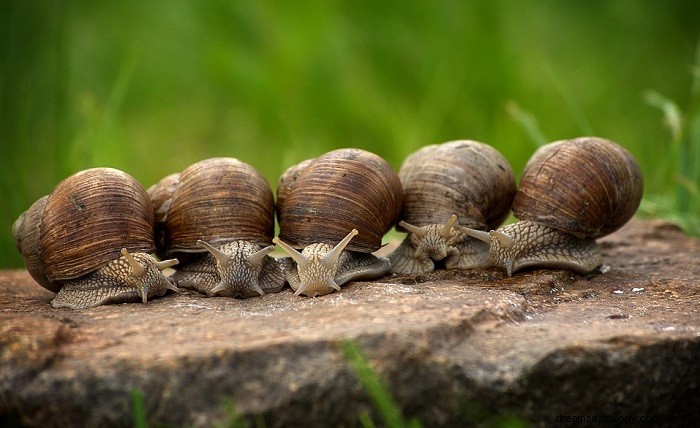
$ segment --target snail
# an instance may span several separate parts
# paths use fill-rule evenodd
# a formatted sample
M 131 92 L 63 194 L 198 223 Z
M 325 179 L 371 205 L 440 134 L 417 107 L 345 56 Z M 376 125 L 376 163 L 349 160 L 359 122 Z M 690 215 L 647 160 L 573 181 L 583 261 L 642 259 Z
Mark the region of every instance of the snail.
M 289 168 L 281 177 L 278 187 L 277 213 L 280 227 L 280 236 L 272 240 L 289 254 L 290 258 L 282 258 L 287 280 L 297 296 L 303 294 L 310 297 L 327 294 L 339 290 L 340 286 L 351 281 L 381 277 L 389 271 L 390 263 L 388 259 L 370 254 L 381 247 L 382 236 L 397 222 L 402 202 L 402 190 L 399 178 L 388 162 L 375 154 L 361 149 L 338 149 Z
M 391 272 L 403 274 L 432 272 L 437 265 L 447 268 L 474 268 L 490 266 L 488 245 L 467 235 L 465 228 L 485 230 L 499 226 L 508 215 L 516 189 L 515 177 L 507 160 L 494 148 L 486 144 L 469 140 L 460 140 L 426 146 L 411 154 L 404 161 L 398 173 L 404 189 L 404 201 L 399 224 L 397 230 L 409 233 L 401 244 L 389 257 L 392 264 Z
M 252 166 L 237 159 L 220 157 L 203 160 L 193 164 L 180 173 L 167 176 L 149 189 L 156 211 L 156 234 L 163 254 L 176 255 L 184 262 L 173 277 L 178 286 L 197 290 L 210 296 L 253 297 L 280 291 L 284 285 L 284 275 L 278 262 L 268 255 L 275 249 L 271 244 L 274 233 L 274 201 L 272 191 L 264 177 Z
M 152 204 L 143 186 L 130 175 L 112 168 L 92 168 L 73 174 L 58 184 L 50 194 L 39 199 L 14 222 L 13 231 L 15 245 L 24 258 L 29 273 L 44 288 L 57 293 L 52 302 L 52 307 L 87 308 L 103 304 L 138 301 L 146 303 L 148 298 L 165 295 L 167 289 L 178 290 L 161 271 L 176 264 L 176 259 L 160 261 L 148 254 L 155 250 L 153 234 L 154 216 Z
M 591 272 L 601 264 L 601 252 L 595 239 L 616 231 L 631 219 L 640 204 L 643 191 L 643 178 L 638 164 L 629 152 L 614 142 L 597 137 L 581 137 L 576 139 L 557 141 L 540 147 L 526 164 L 512 207 L 513 213 L 520 221 L 489 232 L 469 230 L 470 235 L 489 244 L 489 254 L 493 263 L 504 268 L 509 276 L 522 268 L 536 266 L 566 269 L 581 273 Z

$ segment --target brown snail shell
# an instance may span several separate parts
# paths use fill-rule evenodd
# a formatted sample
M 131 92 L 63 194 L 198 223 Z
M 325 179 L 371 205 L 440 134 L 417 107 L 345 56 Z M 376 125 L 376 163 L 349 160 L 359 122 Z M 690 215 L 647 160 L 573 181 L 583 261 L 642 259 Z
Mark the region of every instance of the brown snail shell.
M 36 201 L 30 208 L 20 215 L 13 225 L 13 234 L 15 245 L 18 250 L 23 257 L 28 271 L 33 278 L 43 287 L 55 293 L 61 290 L 61 282 L 52 282 L 46 275 L 41 257 L 41 220 L 48 195 Z
M 425 146 L 408 156 L 404 161 L 399 171 L 404 193 L 404 202 L 400 219 L 416 226 L 445 223 L 452 214 L 458 215 L 459 224 L 476 228 L 496 228 L 507 218 L 516 189 L 515 178 L 509 163 L 500 152 L 487 144 L 470 140 L 460 140 Z
M 487 144 L 470 140 L 458 140 L 426 146 L 409 155 L 404 161 L 398 173 L 404 189 L 404 202 L 398 230 L 410 232 L 403 244 L 391 255 L 392 271 L 396 273 L 415 273 L 432 271 L 439 260 L 448 268 L 461 268 L 480 267 L 488 264 L 487 247 L 462 233 L 461 226 L 483 230 L 498 227 L 508 215 L 516 189 L 515 177 L 508 162 L 501 153 Z
M 601 264 L 601 254 L 595 239 L 615 231 L 631 219 L 639 205 L 643 194 L 643 178 L 638 164 L 629 152 L 612 141 L 594 137 L 582 137 L 573 139 L 554 142 L 541 147 L 535 152 L 524 168 L 522 179 L 513 204 L 513 213 L 520 221 L 488 233 L 471 231 L 470 235 L 489 243 L 492 263 L 505 268 L 509 276 L 519 269 L 531 266 L 562 268 L 582 273 L 590 272 Z
M 88 291 L 67 284 L 90 285 L 85 277 L 125 257 L 124 248 L 143 263 L 157 263 L 147 254 L 155 250 L 153 235 L 153 208 L 144 187 L 128 174 L 112 168 L 92 168 L 74 174 L 59 183 L 49 195 L 42 198 L 20 216 L 13 226 L 13 232 L 17 248 L 24 257 L 28 270 L 40 285 L 59 294 L 54 301 L 54 306 L 87 307 L 112 301 L 128 301 L 138 293 L 131 290 L 123 300 L 119 300 L 117 289 L 124 286 L 123 282 L 102 279 L 105 284 L 109 282 L 112 286 L 105 285 L 100 293 Z M 155 277 L 157 287 L 147 290 L 148 296 L 164 294 L 169 281 L 159 273 Z M 158 264 L 158 269 L 165 268 L 165 264 Z M 153 291 L 162 285 L 162 291 Z M 111 270 L 119 270 L 115 264 Z M 145 302 L 145 294 L 141 297 Z
M 276 206 L 279 207 L 284 206 L 286 198 L 300 174 L 315 158 L 302 161 L 288 168 L 280 177 L 278 181 L 277 191 L 276 193 L 277 199 Z
M 297 248 L 320 242 L 334 244 L 340 241 L 354 228 L 360 232 L 348 246 L 349 251 L 372 252 L 380 248 L 382 236 L 396 224 L 402 203 L 402 189 L 397 174 L 385 160 L 373 153 L 359 149 L 339 149 L 327 153 L 311 161 L 298 175 L 294 183 L 277 206 L 280 228 L 280 239 Z
M 196 243 L 199 239 L 214 245 L 243 240 L 262 245 L 270 245 L 274 234 L 274 201 L 272 192 L 266 180 L 259 171 L 250 165 L 234 158 L 212 158 L 203 160 L 191 165 L 181 173 L 165 218 L 165 242 L 168 253 L 185 252 L 206 252 L 203 248 Z
M 643 192 L 642 174 L 638 164 L 629 152 L 617 144 L 601 138 L 583 137 L 570 140 L 558 141 L 540 147 L 526 164 L 512 208 L 515 217 L 543 224 L 569 233 L 578 237 L 600 237 L 616 231 L 631 219 L 640 204 Z
M 274 234 L 274 201 L 272 191 L 266 180 L 258 170 L 246 163 L 232 157 L 219 157 L 202 160 L 191 165 L 179 174 L 171 174 L 149 189 L 156 211 L 162 233 L 163 252 L 167 254 L 201 254 L 204 258 L 198 256 L 190 263 L 185 263 L 173 277 L 179 285 L 195 289 L 210 295 L 216 294 L 235 297 L 249 297 L 280 290 L 284 284 L 282 272 L 274 260 L 265 256 L 275 248 L 271 245 Z M 252 256 L 254 267 L 246 264 Z M 216 269 L 223 269 L 223 265 L 229 266 L 225 272 Z
M 397 174 L 385 160 L 373 153 L 360 149 L 347 148 L 332 151 L 316 158 L 290 168 L 282 176 L 278 190 L 277 213 L 280 225 L 280 237 L 274 240 L 293 258 L 284 260 L 287 279 L 296 293 L 311 296 L 325 294 L 339 289 L 340 285 L 359 278 L 369 279 L 384 275 L 389 270 L 389 260 L 368 254 L 380 249 L 382 237 L 396 224 L 402 203 L 402 188 Z M 301 253 L 294 249 L 303 249 Z

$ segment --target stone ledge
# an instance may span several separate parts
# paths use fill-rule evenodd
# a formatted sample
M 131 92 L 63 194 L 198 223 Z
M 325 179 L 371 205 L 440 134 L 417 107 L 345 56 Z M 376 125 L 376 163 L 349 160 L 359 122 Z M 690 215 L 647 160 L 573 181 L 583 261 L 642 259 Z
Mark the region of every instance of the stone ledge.
M 293 296 L 291 290 L 252 299 L 209 298 L 192 293 L 171 294 L 148 303 L 112 305 L 77 311 L 50 308 L 51 293 L 36 285 L 24 270 L 0 272 L 0 425 L 57 426 L 123 426 L 133 422 L 129 392 L 134 387 L 142 390 L 149 420 L 152 424 L 207 426 L 223 418 L 222 403 L 232 400 L 242 417 L 262 417 L 266 426 L 358 425 L 357 414 L 374 409 L 342 355 L 340 344 L 348 338 L 356 341 L 408 417 L 417 417 L 427 426 L 475 424 L 481 416 L 507 412 L 538 425 L 557 425 L 557 416 L 610 416 L 633 415 L 653 418 L 654 425 L 700 422 L 700 241 L 683 236 L 675 226 L 655 221 L 635 221 L 602 241 L 606 271 L 583 276 L 556 270 L 531 270 L 507 278 L 498 270 L 443 271 L 425 275 L 386 277 L 380 281 L 349 284 L 338 293 L 312 299 Z

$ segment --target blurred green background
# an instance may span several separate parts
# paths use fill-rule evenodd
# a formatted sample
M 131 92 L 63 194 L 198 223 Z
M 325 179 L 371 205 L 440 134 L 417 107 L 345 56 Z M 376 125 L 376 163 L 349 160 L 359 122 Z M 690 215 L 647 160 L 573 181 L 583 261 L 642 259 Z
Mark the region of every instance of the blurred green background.
M 646 194 L 641 213 L 672 218 L 692 233 L 700 231 L 698 185 L 700 157 L 700 121 L 697 107 L 699 71 L 700 2 L 694 1 L 383 1 L 131 1 L 109 2 L 42 0 L 4 1 L 0 3 L 0 267 L 20 267 L 23 262 L 12 244 L 11 225 L 17 216 L 64 178 L 77 170 L 95 166 L 111 166 L 127 171 L 148 187 L 164 176 L 210 156 L 232 156 L 253 164 L 268 178 L 274 190 L 279 173 L 294 163 L 338 147 L 362 147 L 385 157 L 397 169 L 405 156 L 423 145 L 464 138 L 480 140 L 496 147 L 509 159 L 517 175 L 538 143 L 583 135 L 598 135 L 617 141 L 637 156 L 646 178 Z

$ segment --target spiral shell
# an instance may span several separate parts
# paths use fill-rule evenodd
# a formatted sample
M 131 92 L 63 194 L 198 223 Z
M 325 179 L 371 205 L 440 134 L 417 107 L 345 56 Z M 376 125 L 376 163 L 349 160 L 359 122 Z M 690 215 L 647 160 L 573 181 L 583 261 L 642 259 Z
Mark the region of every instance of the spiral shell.
M 27 269 L 31 276 L 43 287 L 54 292 L 58 292 L 62 286 L 58 283 L 53 283 L 47 278 L 41 257 L 41 219 L 48 195 L 36 201 L 30 208 L 20 215 L 13 225 L 13 234 L 15 245 L 18 250 L 23 257 Z
M 177 177 L 166 180 L 165 187 L 172 189 L 172 198 L 168 203 L 166 190 L 153 189 L 150 195 L 155 196 L 163 203 L 156 202 L 159 215 L 164 217 L 165 225 L 164 245 L 168 254 L 179 252 L 202 252 L 207 251 L 196 243 L 199 239 L 216 246 L 226 243 L 241 240 L 265 246 L 271 243 L 274 233 L 274 201 L 272 191 L 262 174 L 249 164 L 233 158 L 212 158 L 197 162 L 187 168 Z
M 314 243 L 325 243 L 334 245 L 342 240 L 354 228 L 360 232 L 348 245 L 346 249 L 362 252 L 373 252 L 380 248 L 383 235 L 396 223 L 403 201 L 401 182 L 389 163 L 375 154 L 364 150 L 347 148 L 331 151 L 311 161 L 299 171 L 289 174 L 297 178 L 285 189 L 277 205 L 277 210 L 280 226 L 280 238 L 295 248 L 301 248 Z
M 120 257 L 120 249 L 125 248 L 132 252 L 150 252 L 154 250 L 153 233 L 154 214 L 150 200 L 143 186 L 127 173 L 111 168 L 93 168 L 76 173 L 59 183 L 50 195 L 42 198 L 20 216 L 13 226 L 13 230 L 16 246 L 25 259 L 28 270 L 40 285 L 56 293 L 62 287 L 57 282 L 83 276 Z
M 399 171 L 399 175 L 404 189 L 404 201 L 400 219 L 410 224 L 417 226 L 445 223 L 451 215 L 456 214 L 461 225 L 479 229 L 494 228 L 501 224 L 507 216 L 516 190 L 514 174 L 508 162 L 497 150 L 486 144 L 469 140 L 461 140 L 426 146 L 413 153 L 406 158 Z
M 512 209 L 515 216 L 521 220 L 528 220 L 564 231 L 580 238 L 588 237 L 595 238 L 614 232 L 627 222 L 634 214 L 640 203 L 643 193 L 642 173 L 637 163 L 629 152 L 614 142 L 605 139 L 592 137 L 581 137 L 576 139 L 553 142 L 538 149 L 525 166 L 519 189 L 515 197 Z

